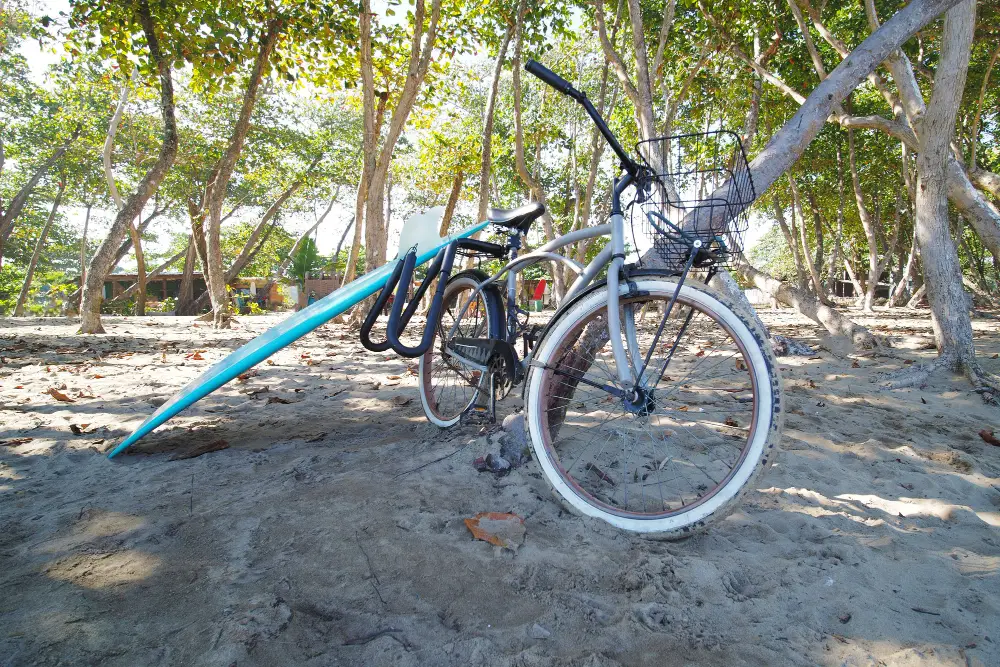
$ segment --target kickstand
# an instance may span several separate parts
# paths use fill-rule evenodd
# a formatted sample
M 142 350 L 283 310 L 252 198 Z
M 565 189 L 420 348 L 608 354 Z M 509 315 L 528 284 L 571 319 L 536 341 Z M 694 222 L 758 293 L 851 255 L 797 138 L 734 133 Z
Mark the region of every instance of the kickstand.
M 478 389 L 476 402 L 463 412 L 460 418 L 461 425 L 491 425 L 496 423 L 496 391 L 495 372 L 491 371 L 482 375 Z M 488 384 L 488 391 L 484 391 L 483 384 Z

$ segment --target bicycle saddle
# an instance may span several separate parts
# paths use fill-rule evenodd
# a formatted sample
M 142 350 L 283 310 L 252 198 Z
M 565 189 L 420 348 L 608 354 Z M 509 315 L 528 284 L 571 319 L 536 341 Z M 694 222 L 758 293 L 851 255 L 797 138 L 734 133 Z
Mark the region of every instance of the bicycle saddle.
M 543 204 L 534 202 L 512 209 L 490 209 L 487 218 L 491 223 L 526 234 L 534 220 L 538 218 L 546 211 Z

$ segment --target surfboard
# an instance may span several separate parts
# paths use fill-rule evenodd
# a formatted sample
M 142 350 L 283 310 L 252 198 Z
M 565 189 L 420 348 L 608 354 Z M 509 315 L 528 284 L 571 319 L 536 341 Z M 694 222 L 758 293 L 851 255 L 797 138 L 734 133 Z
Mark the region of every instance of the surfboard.
M 171 418 L 236 377 L 383 288 L 400 258 L 395 259 L 353 281 L 291 316 L 241 347 L 186 385 L 142 423 L 133 433 L 110 452 L 108 459 L 113 458 Z M 456 239 L 469 237 L 485 228 L 490 222 L 485 221 L 445 238 L 438 237 L 435 226 L 440 217 L 441 206 L 407 220 L 401 233 L 400 244 L 400 256 L 413 247 L 417 247 L 417 263 L 422 264 L 433 258 L 444 247 Z

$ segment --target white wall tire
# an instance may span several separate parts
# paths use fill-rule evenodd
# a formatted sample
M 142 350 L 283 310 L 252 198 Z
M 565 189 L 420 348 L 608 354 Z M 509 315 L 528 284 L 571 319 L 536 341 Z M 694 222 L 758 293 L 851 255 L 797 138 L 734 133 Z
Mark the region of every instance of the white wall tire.
M 561 340 L 584 320 L 607 306 L 607 286 L 592 289 L 569 307 L 549 329 L 537 349 L 526 387 L 526 421 L 535 457 L 556 494 L 576 512 L 605 521 L 621 529 L 633 532 L 684 535 L 724 516 L 734 508 L 743 492 L 765 471 L 772 461 L 780 435 L 783 417 L 781 406 L 781 386 L 776 364 L 767 339 L 753 320 L 726 296 L 699 285 L 684 284 L 680 297 L 724 322 L 729 334 L 741 344 L 756 386 L 755 423 L 744 457 L 729 479 L 706 500 L 684 512 L 654 519 L 613 512 L 593 502 L 567 479 L 557 459 L 544 442 L 542 415 L 547 398 L 542 395 L 544 367 L 549 364 Z M 659 276 L 636 277 L 633 282 L 640 292 L 669 295 L 676 289 L 676 280 Z M 626 295 L 629 286 L 621 285 L 621 295 Z

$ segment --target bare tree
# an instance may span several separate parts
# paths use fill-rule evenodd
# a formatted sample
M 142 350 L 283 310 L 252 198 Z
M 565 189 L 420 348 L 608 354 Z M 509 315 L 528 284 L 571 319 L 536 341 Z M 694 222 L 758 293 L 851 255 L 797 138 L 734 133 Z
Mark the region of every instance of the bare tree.
M 178 139 L 174 108 L 174 100 L 169 57 L 161 52 L 148 0 L 138 0 L 137 13 L 160 83 L 160 108 L 163 121 L 163 139 L 158 156 L 139 184 L 135 192 L 131 194 L 117 215 L 108 234 L 90 263 L 84 288 L 81 310 L 81 333 L 104 333 L 100 313 L 105 278 L 114 266 L 115 252 L 127 232 L 128 228 L 151 197 L 173 164 L 178 149 Z

